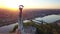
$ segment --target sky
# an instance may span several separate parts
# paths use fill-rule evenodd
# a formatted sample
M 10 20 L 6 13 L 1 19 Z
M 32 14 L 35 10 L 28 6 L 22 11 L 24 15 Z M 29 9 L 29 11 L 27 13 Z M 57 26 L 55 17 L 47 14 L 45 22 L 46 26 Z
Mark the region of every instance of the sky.
M 33 9 L 35 8 L 46 9 L 60 9 L 60 0 L 0 0 L 0 8 L 18 8 L 18 6 L 22 4 L 22 6 L 23 4 L 25 9 L 28 8 L 26 9 L 30 8 L 34 8 Z

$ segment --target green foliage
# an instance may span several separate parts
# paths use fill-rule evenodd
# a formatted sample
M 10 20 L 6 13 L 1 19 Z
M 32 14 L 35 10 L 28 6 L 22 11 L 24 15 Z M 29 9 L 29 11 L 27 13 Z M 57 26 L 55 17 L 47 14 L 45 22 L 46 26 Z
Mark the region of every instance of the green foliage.
M 60 34 L 59 32 L 60 32 L 60 31 L 59 31 L 60 30 L 57 25 L 54 25 L 54 24 L 43 24 L 43 25 L 38 25 L 39 27 L 35 27 L 38 28 L 38 30 L 41 30 L 39 32 L 42 32 L 43 34 Z M 38 34 L 41 34 L 41 33 L 38 33 Z M 59 30 L 58 29 L 59 29 Z
M 24 23 L 24 27 L 31 26 L 32 26 L 36 27 L 37 31 L 36 29 L 36 34 L 60 34 L 60 27 L 54 24 L 55 23 L 51 23 L 41 24 L 43 25 L 39 24 L 41 25 L 36 24 L 32 21 L 30 22 Z M 14 32 L 18 27 L 18 25 L 15 25 L 15 26 L 12 32 Z

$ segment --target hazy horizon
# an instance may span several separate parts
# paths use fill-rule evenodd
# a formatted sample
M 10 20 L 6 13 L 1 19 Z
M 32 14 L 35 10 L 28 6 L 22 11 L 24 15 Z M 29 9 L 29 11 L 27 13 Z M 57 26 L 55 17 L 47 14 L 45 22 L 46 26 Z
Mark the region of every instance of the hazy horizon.
M 24 5 L 24 9 L 60 9 L 60 0 L 0 0 L 0 8 L 9 9 L 14 9 L 15 10 L 19 8 L 17 7 L 21 4 Z

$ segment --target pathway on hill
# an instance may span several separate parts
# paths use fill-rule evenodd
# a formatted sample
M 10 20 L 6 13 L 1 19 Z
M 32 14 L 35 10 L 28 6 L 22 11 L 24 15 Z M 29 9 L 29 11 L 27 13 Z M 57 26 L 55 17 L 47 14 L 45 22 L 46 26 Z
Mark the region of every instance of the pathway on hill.
M 0 27 L 0 33 L 7 33 L 12 30 L 13 30 L 15 24 L 10 24 L 12 25 L 8 25 Z

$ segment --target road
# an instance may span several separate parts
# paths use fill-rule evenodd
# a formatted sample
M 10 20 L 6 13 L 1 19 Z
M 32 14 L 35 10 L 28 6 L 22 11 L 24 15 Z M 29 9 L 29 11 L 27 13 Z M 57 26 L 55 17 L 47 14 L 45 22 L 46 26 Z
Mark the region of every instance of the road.
M 1 27 L 0 28 L 0 33 L 7 33 L 12 30 L 13 30 L 14 26 L 15 25 L 17 24 L 10 24 L 12 25 L 8 25 Z

